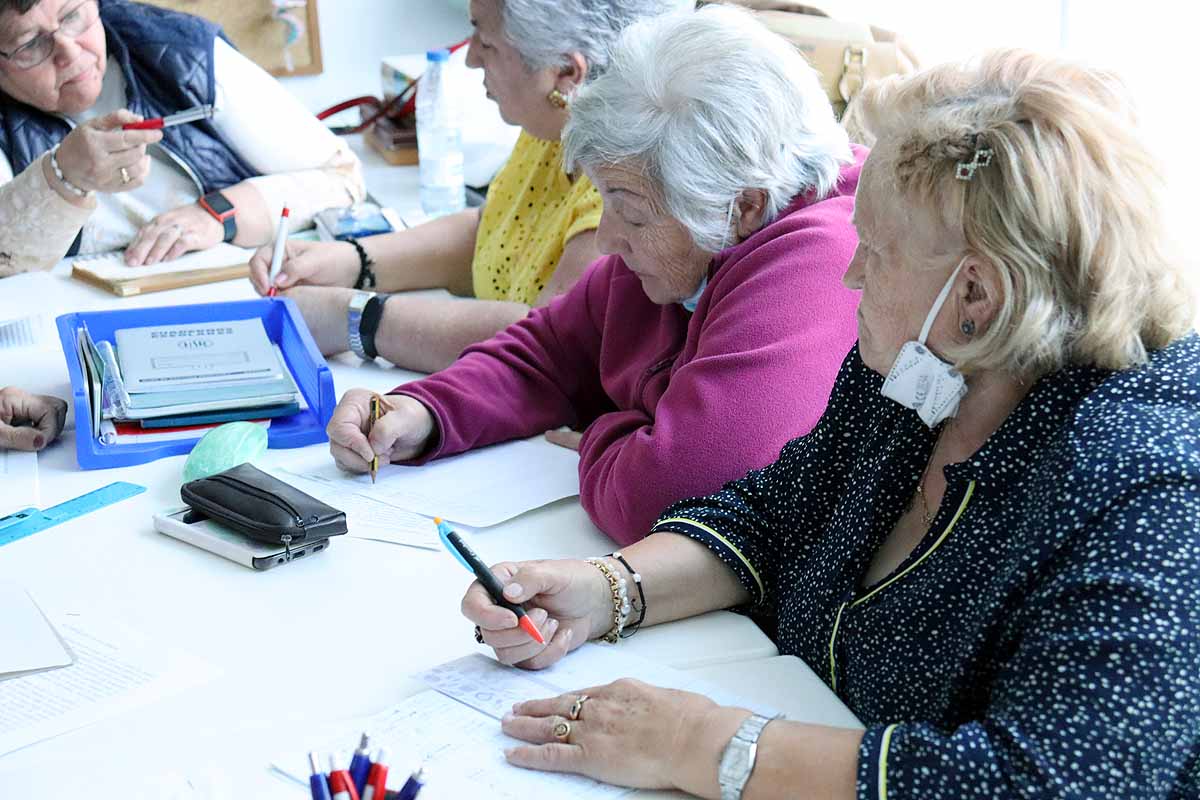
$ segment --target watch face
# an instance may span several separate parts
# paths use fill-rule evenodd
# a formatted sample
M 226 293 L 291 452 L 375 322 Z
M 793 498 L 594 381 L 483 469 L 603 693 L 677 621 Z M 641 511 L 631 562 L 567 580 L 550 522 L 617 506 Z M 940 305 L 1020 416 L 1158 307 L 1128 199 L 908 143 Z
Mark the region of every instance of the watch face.
M 222 219 L 234 212 L 234 206 L 224 195 L 218 192 L 213 192 L 203 196 L 203 202 L 218 219 Z

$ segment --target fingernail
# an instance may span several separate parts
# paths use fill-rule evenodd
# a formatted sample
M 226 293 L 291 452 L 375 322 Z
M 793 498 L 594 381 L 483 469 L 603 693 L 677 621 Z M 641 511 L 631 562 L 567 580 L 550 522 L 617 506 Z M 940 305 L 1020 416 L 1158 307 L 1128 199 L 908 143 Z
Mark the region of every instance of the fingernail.
M 510 712 L 503 715 L 501 719 L 502 725 L 507 724 L 514 718 L 514 714 Z
M 511 597 L 518 597 L 522 594 L 523 590 L 520 584 L 516 583 L 510 583 L 505 587 L 504 592 L 507 595 Z
M 275 280 L 275 284 L 281 286 L 286 279 L 287 281 L 287 274 L 281 271 L 277 276 Z
M 503 751 L 506 758 L 510 760 L 515 752 L 515 748 L 508 748 Z
M 573 635 L 573 629 L 568 629 L 564 634 L 564 644 L 569 645 L 572 639 Z

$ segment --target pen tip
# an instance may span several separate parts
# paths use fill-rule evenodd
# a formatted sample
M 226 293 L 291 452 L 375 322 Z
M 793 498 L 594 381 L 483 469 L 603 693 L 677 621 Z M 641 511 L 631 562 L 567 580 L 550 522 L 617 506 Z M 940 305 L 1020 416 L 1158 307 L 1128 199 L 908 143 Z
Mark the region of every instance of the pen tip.
M 545 644 L 544 638 L 532 621 L 526 614 L 519 617 L 518 624 L 525 632 L 539 644 Z

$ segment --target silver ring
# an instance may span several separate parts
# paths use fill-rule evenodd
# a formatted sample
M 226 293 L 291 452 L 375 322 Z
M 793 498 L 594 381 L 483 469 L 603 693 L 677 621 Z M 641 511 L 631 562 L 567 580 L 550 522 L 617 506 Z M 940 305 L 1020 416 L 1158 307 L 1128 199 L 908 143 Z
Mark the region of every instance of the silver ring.
M 119 171 L 121 178 L 123 184 L 127 184 L 131 182 L 132 179 L 128 171 L 125 167 L 121 167 Z

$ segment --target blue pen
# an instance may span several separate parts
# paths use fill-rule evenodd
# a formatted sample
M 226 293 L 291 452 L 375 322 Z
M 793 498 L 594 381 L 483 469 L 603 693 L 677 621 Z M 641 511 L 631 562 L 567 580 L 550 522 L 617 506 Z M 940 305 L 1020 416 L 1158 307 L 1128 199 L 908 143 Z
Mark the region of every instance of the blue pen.
M 360 744 L 354 752 L 349 768 L 349 772 L 357 792 L 361 796 L 367 780 L 371 765 L 368 755 L 369 737 L 367 733 L 363 733 L 360 738 Z
M 413 773 L 409 777 L 397 795 L 396 800 L 415 800 L 423 787 L 424 769 L 422 765 Z
M 518 624 L 532 639 L 540 644 L 545 644 L 544 638 L 521 605 L 509 602 L 503 597 L 503 587 L 493 573 L 447 524 L 439 518 L 435 517 L 440 539 L 443 544 L 465 568 L 474 573 L 495 604 L 510 610 L 517 618 Z
M 309 752 L 309 759 L 311 768 L 310 787 L 312 800 L 331 800 L 331 797 L 326 776 L 320 766 L 320 759 L 318 753 L 314 752 Z

